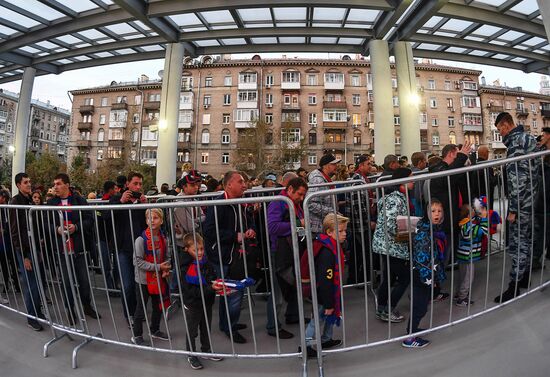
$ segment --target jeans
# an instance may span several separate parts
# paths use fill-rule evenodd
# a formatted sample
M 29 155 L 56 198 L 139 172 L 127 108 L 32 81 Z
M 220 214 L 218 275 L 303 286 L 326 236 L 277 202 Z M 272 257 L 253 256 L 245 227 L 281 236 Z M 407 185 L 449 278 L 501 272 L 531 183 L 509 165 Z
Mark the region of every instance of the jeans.
M 103 273 L 105 278 L 108 289 L 114 289 L 115 287 L 112 273 L 112 269 L 110 256 L 110 252 L 108 248 L 108 245 L 106 241 L 99 240 L 99 246 L 101 254 L 102 264 Z
M 412 307 L 411 321 L 407 327 L 407 332 L 415 333 L 419 331 L 418 327 L 422 318 L 425 316 L 431 297 L 431 286 L 422 283 L 416 271 L 414 271 L 413 276 L 413 296 L 410 298 L 413 300 Z
M 196 351 L 195 340 L 200 331 L 201 352 L 211 352 L 211 348 L 208 331 L 211 326 L 213 302 L 206 302 L 205 309 L 206 307 L 206 317 L 204 312 L 202 302 L 199 302 L 197 305 L 185 307 L 185 312 L 187 323 L 188 338 L 186 336 L 186 347 L 188 351 Z
M 125 318 L 133 317 L 136 307 L 135 282 L 133 260 L 133 251 L 119 250 L 118 257 L 119 268 L 121 281 L 122 299 L 123 310 Z
M 319 324 L 321 329 L 322 326 L 321 342 L 323 343 L 328 341 L 332 339 L 333 331 L 334 324 L 330 324 L 325 321 L 326 317 L 324 313 L 325 308 L 321 305 L 318 305 L 319 319 Z M 310 347 L 315 344 L 315 322 L 313 316 L 308 324 L 305 333 L 306 346 Z
M 78 296 L 80 297 L 83 306 L 91 306 L 91 292 L 86 265 L 86 254 L 70 254 L 66 262 L 65 254 L 61 253 L 60 258 L 60 268 L 62 276 L 63 288 L 63 295 L 66 308 L 74 313 L 74 299 L 72 287 L 74 287 Z M 73 278 L 71 283 L 69 273 L 71 273 Z M 69 269 L 67 269 L 66 263 L 69 263 Z
M 388 266 L 387 257 L 383 254 L 382 259 L 384 267 L 381 284 L 378 290 L 377 298 L 378 304 L 378 311 L 388 311 L 388 285 L 397 278 L 397 281 L 395 285 L 391 290 L 390 302 L 392 311 L 396 307 L 399 301 L 405 292 L 410 282 L 410 274 L 408 262 L 407 260 L 389 256 L 389 277 L 388 274 Z
M 29 271 L 25 270 L 21 253 L 18 251 L 16 252 L 19 265 L 19 270 L 22 283 L 24 299 L 25 306 L 28 314 L 32 316 L 39 317 L 44 317 L 41 310 L 42 303 L 41 302 L 39 290 L 37 282 L 37 278 L 34 269 L 36 264 L 34 262 L 32 265 L 33 270 Z
M 273 334 L 276 332 L 276 317 L 277 319 L 277 330 L 281 328 L 277 316 L 282 311 L 283 303 L 283 298 L 276 273 L 273 272 L 270 280 L 272 281 L 272 290 L 268 297 L 266 311 L 267 309 L 267 320 L 266 329 L 268 333 Z M 294 292 L 287 303 L 285 315 L 286 320 L 291 321 L 299 320 L 299 314 L 297 296 L 297 292 Z M 271 262 L 271 266 L 274 270 L 274 255 L 270 254 Z M 275 303 L 275 309 L 273 308 Z
M 242 301 L 244 293 L 241 291 L 236 291 L 228 296 L 227 295 L 225 300 L 224 296 L 220 296 L 219 312 L 220 330 L 226 334 L 230 334 L 230 327 L 227 320 L 227 313 L 229 313 L 229 318 L 232 331 L 236 331 L 234 327 L 238 322 L 240 315 Z M 213 264 L 213 269 L 217 278 L 222 278 L 221 273 L 220 264 Z M 229 265 L 223 265 L 223 273 L 226 278 L 229 270 Z M 226 298 L 227 300 L 227 306 L 226 303 Z
M 143 332 L 143 321 L 145 320 L 147 304 L 151 297 L 152 315 L 149 323 L 151 334 L 153 334 L 159 330 L 161 318 L 162 316 L 161 301 L 160 295 L 153 295 L 148 292 L 147 284 L 136 284 L 136 297 L 141 297 L 141 299 L 135 308 L 133 330 L 135 337 L 142 336 Z

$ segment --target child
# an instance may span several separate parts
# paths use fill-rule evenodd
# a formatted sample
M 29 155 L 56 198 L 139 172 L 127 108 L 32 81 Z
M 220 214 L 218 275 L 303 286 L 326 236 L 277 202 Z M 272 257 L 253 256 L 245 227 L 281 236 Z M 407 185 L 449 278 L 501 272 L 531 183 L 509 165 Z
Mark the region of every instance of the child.
M 169 251 L 166 238 L 159 229 L 163 223 L 163 211 L 157 208 L 147 209 L 145 214 L 148 227 L 142 233 L 135 241 L 134 264 L 135 268 L 136 294 L 138 301 L 135 309 L 133 330 L 134 335 L 130 340 L 137 345 L 144 345 L 142 324 L 145 319 L 145 310 L 150 296 L 152 303 L 152 315 L 150 323 L 151 337 L 160 340 L 168 340 L 168 336 L 159 329 L 162 312 L 162 307 L 167 308 L 169 304 L 168 286 L 166 280 L 171 268 Z
M 313 254 L 315 258 L 315 269 L 318 303 L 319 318 L 320 326 L 324 326 L 321 338 L 323 350 L 338 346 L 343 342 L 340 340 L 332 339 L 333 328 L 334 324 L 339 325 L 341 317 L 341 297 L 340 274 L 344 272 L 344 256 L 343 243 L 346 239 L 346 230 L 349 219 L 338 214 L 331 213 L 325 216 L 323 223 L 323 232 L 313 241 Z M 305 332 L 307 351 L 307 357 L 316 357 L 317 353 L 312 347 L 314 343 L 315 329 L 315 324 L 312 317 Z M 340 245 L 340 251 L 338 255 L 338 242 Z
M 204 253 L 204 245 L 202 237 L 198 234 L 186 234 L 183 238 L 183 248 L 186 253 L 182 262 L 182 278 L 181 285 L 187 325 L 188 337 L 186 337 L 187 351 L 196 351 L 195 340 L 200 330 L 201 351 L 205 353 L 212 353 L 208 331 L 211 325 L 212 315 L 212 308 L 215 297 L 215 292 L 222 289 L 222 287 L 212 282 L 217 278 Z M 188 361 L 192 369 L 202 369 L 203 367 L 197 356 L 189 356 Z M 221 362 L 222 358 L 211 356 L 202 358 Z
M 418 222 L 417 227 L 417 232 L 414 239 L 412 256 L 413 262 L 413 296 L 411 297 L 413 305 L 411 317 L 407 330 L 410 335 L 422 330 L 418 327 L 421 320 L 427 312 L 427 308 L 431 298 L 432 287 L 437 283 L 441 284 L 445 279 L 445 271 L 443 266 L 445 251 L 447 247 L 447 240 L 445 235 L 441 228 L 444 214 L 443 205 L 439 200 L 432 198 L 430 207 L 428 207 L 423 219 Z M 402 346 L 408 348 L 422 348 L 429 345 L 430 341 L 417 336 L 412 336 L 402 341 Z
M 470 287 L 472 286 L 474 277 L 474 265 L 473 263 L 481 259 L 482 245 L 482 238 L 487 235 L 488 231 L 487 208 L 481 206 L 479 215 L 472 211 L 471 207 L 467 204 L 462 206 L 460 213 L 461 220 L 459 222 L 460 231 L 459 242 L 456 254 L 456 260 L 459 265 L 460 283 L 455 304 L 462 307 L 472 305 L 473 301 L 469 300 L 470 292 Z
M 488 251 L 488 244 L 490 241 L 492 235 L 497 233 L 498 229 L 498 225 L 502 223 L 502 220 L 498 212 L 494 210 L 489 210 L 488 213 L 488 229 L 489 235 L 484 235 L 482 238 L 481 259 L 482 257 L 483 259 Z M 479 198 L 474 201 L 474 207 L 477 213 L 480 214 L 484 211 L 487 212 L 488 205 L 487 201 L 487 197 L 485 195 L 481 195 Z

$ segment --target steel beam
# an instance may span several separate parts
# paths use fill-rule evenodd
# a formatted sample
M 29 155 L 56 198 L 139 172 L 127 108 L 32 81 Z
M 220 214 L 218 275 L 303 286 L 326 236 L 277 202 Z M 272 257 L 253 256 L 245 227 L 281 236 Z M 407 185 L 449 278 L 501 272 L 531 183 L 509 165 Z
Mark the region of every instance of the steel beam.
M 49 73 L 54 73 L 56 74 L 60 72 L 58 66 L 50 63 L 45 63 L 33 64 L 31 57 L 25 56 L 15 52 L 0 52 L 0 60 L 2 60 L 16 64 L 26 67 L 32 66 L 37 69 L 45 71 Z
M 421 0 L 413 6 L 414 8 L 400 23 L 396 31 L 391 38 L 392 42 L 406 40 L 425 24 L 431 17 L 437 14 L 437 12 L 450 0 Z
M 237 53 L 260 53 L 293 52 L 314 52 L 325 53 L 328 51 L 333 52 L 354 54 L 362 51 L 362 45 L 344 45 L 340 44 L 336 45 L 330 44 L 307 44 L 307 45 L 296 43 L 298 44 L 265 44 L 243 45 L 225 46 L 197 47 L 197 55 L 205 55 Z
M 445 60 L 478 64 L 508 68 L 524 71 L 526 68 L 525 64 L 508 61 L 504 60 L 487 58 L 487 57 L 453 53 L 445 52 L 440 52 L 425 50 L 417 49 L 413 51 L 415 57 Z

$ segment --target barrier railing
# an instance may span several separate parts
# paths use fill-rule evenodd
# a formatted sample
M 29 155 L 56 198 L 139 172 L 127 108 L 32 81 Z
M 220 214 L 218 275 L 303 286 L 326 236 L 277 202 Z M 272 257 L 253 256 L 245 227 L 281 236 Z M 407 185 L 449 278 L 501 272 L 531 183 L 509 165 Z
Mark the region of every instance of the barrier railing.
M 72 364 L 76 369 L 79 350 L 91 341 L 98 341 L 138 349 L 196 357 L 273 358 L 301 358 L 302 375 L 307 376 L 307 358 L 316 355 L 318 374 L 323 375 L 323 356 L 408 339 L 488 313 L 523 296 L 521 274 L 509 279 L 505 276 L 510 266 L 506 256 L 514 255 L 512 269 L 523 268 L 527 281 L 527 294 L 546 286 L 549 280 L 544 267 L 550 225 L 547 196 L 534 196 L 535 191 L 548 193 L 548 183 L 542 173 L 550 168 L 541 162 L 550 152 L 497 161 L 480 165 L 395 180 L 364 184 L 355 181 L 337 182 L 317 186 L 322 190 L 309 193 L 304 202 L 305 235 L 299 234 L 294 205 L 288 197 L 278 196 L 279 188 L 259 190 L 261 195 L 230 200 L 218 199 L 219 194 L 159 198 L 156 203 L 115 205 L 95 201 L 92 205 L 64 207 L 0 205 L 2 233 L 0 260 L 6 296 L 1 307 L 24 315 L 33 327 L 49 325 L 52 337 L 44 346 L 44 356 L 48 355 L 53 344 L 68 336 L 83 339 L 72 351 Z M 511 198 L 502 184 L 491 187 L 490 175 L 495 171 L 504 177 L 506 169 L 517 174 L 507 179 L 513 184 L 519 172 L 528 171 L 526 181 L 530 196 L 512 190 L 523 213 L 518 213 L 516 228 L 499 225 L 494 234 L 488 234 L 486 257 L 460 264 L 454 252 L 448 252 L 440 258 L 448 267 L 446 283 L 419 291 L 416 234 L 405 236 L 402 259 L 382 252 L 394 247 L 396 230 L 393 186 L 403 186 L 410 182 L 424 185 L 425 200 L 420 209 L 431 208 L 438 183 L 453 190 L 444 191 L 448 202 L 454 202 L 454 189 L 464 182 L 463 201 L 470 204 L 482 185 L 489 197 L 487 206 L 499 212 L 504 222 Z M 341 212 L 350 218 L 346 244 L 336 243 L 335 262 L 342 266 L 337 283 L 342 320 L 332 339 L 322 338 L 325 312 L 319 312 L 318 279 L 315 268 L 313 223 L 328 215 L 333 216 Z M 275 254 L 280 239 L 274 239 L 269 209 L 280 205 L 285 207 L 290 232 L 287 241 L 292 267 L 282 272 Z M 164 217 L 163 232 L 171 267 L 167 295 L 161 267 L 163 246 L 153 227 L 153 213 L 145 214 L 145 209 L 161 209 Z M 403 190 L 398 199 L 402 226 L 412 230 L 414 221 L 410 190 Z M 304 251 L 307 255 L 312 290 L 310 300 L 302 292 L 301 262 Z M 427 226 L 428 262 L 438 261 L 437 229 Z M 197 250 L 201 236 L 210 267 L 204 271 L 196 255 L 184 249 L 186 241 Z M 521 242 L 527 223 L 535 235 L 525 247 L 518 243 L 508 246 L 504 255 L 506 237 L 514 233 Z M 428 326 L 418 330 L 418 303 L 433 302 L 425 317 Z M 504 302 L 490 303 L 490 294 L 505 294 L 507 280 L 516 297 Z M 249 279 L 232 287 L 221 285 L 219 280 L 250 278 L 255 277 L 255 287 L 247 286 Z M 448 208 L 450 230 L 457 226 L 457 205 Z M 462 284 L 465 306 L 458 307 L 453 296 L 459 289 Z M 459 241 L 460 234 L 451 230 L 446 238 L 450 248 Z M 474 251 L 474 234 L 466 232 L 462 239 L 471 241 L 464 249 Z M 147 228 L 152 234 L 150 244 L 139 238 Z M 449 291 L 448 305 L 433 300 Z M 429 270 L 428 279 L 435 281 L 439 270 Z M 535 272 L 533 261 L 539 257 L 543 266 Z M 257 293 L 268 297 L 265 305 L 258 298 Z M 283 327 L 296 335 L 291 340 Z M 524 210 L 534 207 L 528 219 Z M 194 345 L 196 338 L 200 338 L 202 348 Z M 487 228 L 496 224 L 488 217 Z M 303 319 L 311 313 L 310 325 Z M 26 259 L 22 257 L 21 249 L 27 250 Z M 335 348 L 341 335 L 342 347 Z M 158 308 L 151 317 L 152 304 Z M 221 295 L 213 296 L 215 286 Z M 409 302 L 402 297 L 409 292 Z

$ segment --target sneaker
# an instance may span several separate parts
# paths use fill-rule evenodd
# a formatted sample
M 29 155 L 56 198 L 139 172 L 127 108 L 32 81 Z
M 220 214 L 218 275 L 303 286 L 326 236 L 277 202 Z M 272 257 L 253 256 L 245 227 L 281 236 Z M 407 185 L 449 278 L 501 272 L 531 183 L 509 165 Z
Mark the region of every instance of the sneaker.
M 234 343 L 243 344 L 247 342 L 245 338 L 237 331 L 233 331 L 233 341 Z M 229 338 L 231 338 L 231 336 L 229 332 L 225 335 Z
M 402 346 L 406 348 L 423 348 L 429 345 L 430 341 L 427 340 L 420 337 L 413 337 L 407 339 L 402 342 Z
M 89 305 L 84 305 L 83 308 L 84 314 L 88 316 L 93 319 L 100 319 L 101 317 L 102 316 Z
M 5 304 L 9 304 L 9 299 L 2 296 L 0 296 L 0 304 L 7 305 Z
M 38 332 L 43 330 L 43 326 L 37 321 L 33 319 L 29 319 L 27 323 L 28 327 L 29 327 L 33 330 Z
M 434 297 L 433 301 L 440 302 L 438 301 L 443 301 L 445 300 L 450 296 L 449 293 L 444 293 L 442 292 L 435 296 Z
M 190 365 L 192 369 L 196 370 L 203 369 L 203 366 L 199 359 L 195 356 L 189 356 L 187 359 L 187 360 Z
M 143 337 L 144 336 L 134 336 L 132 337 L 131 338 L 131 342 L 136 345 L 147 345 Z
M 242 323 L 238 323 L 232 328 L 237 331 L 246 329 L 247 327 L 247 325 Z
M 211 356 L 210 355 L 206 356 L 201 356 L 201 359 L 208 360 L 216 362 L 222 361 L 224 359 L 221 357 L 215 356 Z
M 469 305 L 473 305 L 474 303 L 475 302 L 467 299 L 469 298 L 466 298 L 462 299 L 457 299 L 455 303 L 456 306 L 462 307 L 466 307 Z
M 387 322 L 388 320 L 392 323 L 399 323 L 403 321 L 404 320 L 404 316 L 402 316 L 399 312 L 395 311 L 393 311 L 389 314 L 385 311 L 381 311 L 383 312 L 378 312 L 376 313 L 376 317 L 381 320 Z
M 322 342 L 322 348 L 324 349 L 328 349 L 339 346 L 342 344 L 342 340 L 338 339 L 331 339 L 325 342 Z
M 151 334 L 151 338 L 162 340 L 166 341 L 170 339 L 169 338 L 167 334 L 159 330 L 157 330 Z
M 317 358 L 317 354 L 316 350 L 311 347 L 312 346 L 307 346 L 306 348 L 307 358 L 309 359 L 313 358 Z M 301 353 L 302 351 L 301 347 L 299 345 L 298 350 L 298 352 Z
M 285 330 L 281 328 L 282 329 L 279 329 L 278 335 L 280 339 L 289 339 L 294 337 L 294 334 Z M 277 336 L 275 332 L 268 332 L 268 335 L 274 337 L 276 337 Z

